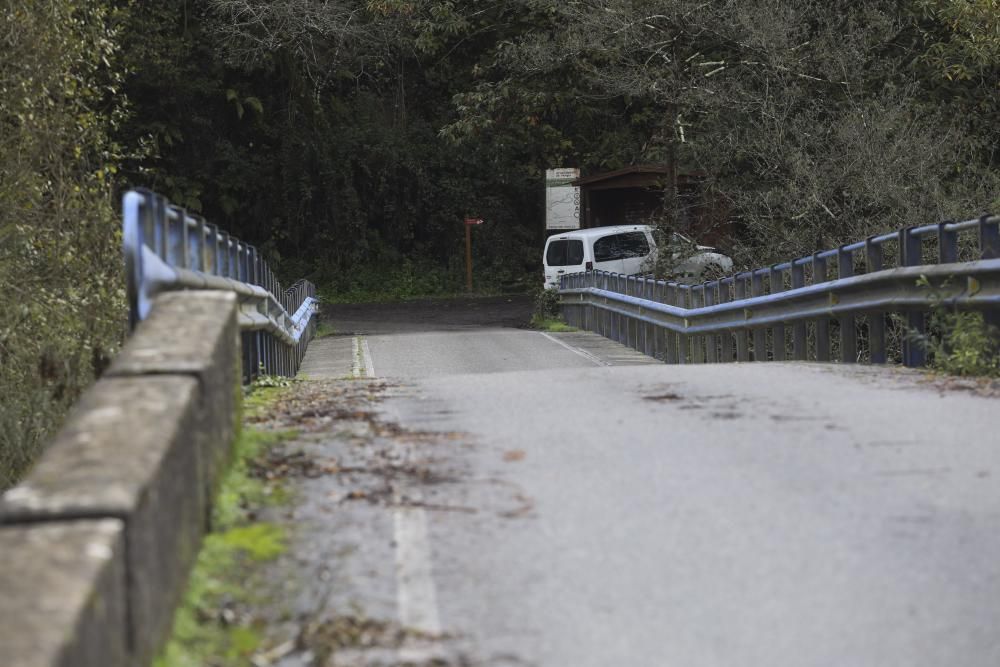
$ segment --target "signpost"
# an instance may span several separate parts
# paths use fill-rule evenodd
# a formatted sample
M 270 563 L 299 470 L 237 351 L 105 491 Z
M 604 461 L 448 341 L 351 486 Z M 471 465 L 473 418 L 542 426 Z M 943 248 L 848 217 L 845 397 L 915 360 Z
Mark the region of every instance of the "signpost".
M 483 224 L 485 220 L 478 218 L 464 218 L 466 245 L 466 291 L 471 292 L 473 288 L 472 275 L 471 231 L 472 227 Z
M 568 230 L 580 228 L 580 215 L 581 203 L 580 188 L 570 184 L 580 176 L 580 170 L 575 168 L 546 169 L 546 230 Z

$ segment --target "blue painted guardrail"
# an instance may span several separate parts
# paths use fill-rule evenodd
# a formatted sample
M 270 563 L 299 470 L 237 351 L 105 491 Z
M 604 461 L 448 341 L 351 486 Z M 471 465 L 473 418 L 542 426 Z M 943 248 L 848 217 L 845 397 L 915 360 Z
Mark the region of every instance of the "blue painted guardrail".
M 302 279 L 287 289 L 283 288 L 255 247 L 245 243 L 151 191 L 136 188 L 123 196 L 123 236 L 130 321 L 132 328 L 149 314 L 153 297 L 167 290 L 206 289 L 231 291 L 238 295 L 244 381 L 249 382 L 260 374 L 294 376 L 316 328 L 314 315 L 318 304 L 315 285 Z
M 890 362 L 887 339 L 896 341 L 904 366 L 926 365 L 926 351 L 921 339 L 927 332 L 927 313 L 937 307 L 982 311 L 989 324 L 1000 325 L 1000 218 L 986 214 L 978 219 L 909 227 L 830 250 L 700 284 L 691 284 L 593 271 L 561 276 L 559 291 L 561 309 L 569 324 L 603 335 L 670 363 L 690 363 L 781 360 L 852 361 Z

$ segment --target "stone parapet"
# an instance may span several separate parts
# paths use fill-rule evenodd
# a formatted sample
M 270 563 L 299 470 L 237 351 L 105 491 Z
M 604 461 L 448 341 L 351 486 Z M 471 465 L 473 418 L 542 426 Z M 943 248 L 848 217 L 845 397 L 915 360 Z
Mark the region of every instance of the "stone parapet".
M 60 665 L 148 665 L 169 633 L 172 618 L 204 533 L 213 490 L 225 462 L 236 427 L 240 378 L 236 297 L 229 292 L 172 292 L 156 298 L 151 316 L 139 325 L 106 376 L 84 394 L 31 473 L 0 500 L 0 549 L 6 564 L 0 579 L 0 646 L 4 647 L 4 664 L 45 667 Z M 68 598 L 39 639 L 47 649 L 13 659 L 7 646 L 33 647 L 28 632 L 14 621 L 19 609 L 32 609 L 63 596 Z M 120 638 L 124 649 L 98 655 L 80 634 L 82 627 L 100 637 Z M 66 575 L 38 576 L 39 568 L 48 569 L 44 548 L 63 532 L 71 538 L 50 553 Z M 104 567 L 94 566 L 92 553 L 112 554 Z M 109 524 L 119 526 L 117 542 L 109 543 Z M 87 603 L 72 602 L 80 595 Z

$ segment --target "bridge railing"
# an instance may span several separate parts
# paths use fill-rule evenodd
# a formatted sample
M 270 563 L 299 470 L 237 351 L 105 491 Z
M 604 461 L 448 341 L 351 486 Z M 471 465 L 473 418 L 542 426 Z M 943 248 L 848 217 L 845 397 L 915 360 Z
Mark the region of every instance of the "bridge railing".
M 315 330 L 316 290 L 312 283 L 301 279 L 288 289 L 283 288 L 255 247 L 248 244 L 150 191 L 138 189 L 127 192 L 123 199 L 123 226 L 128 298 L 132 328 L 149 315 L 153 298 L 164 291 L 186 289 L 208 289 L 234 292 L 238 296 L 244 382 L 248 382 L 259 374 L 294 376 Z
M 985 215 L 977 219 L 909 227 L 808 256 L 695 285 L 595 271 L 562 276 L 559 289 L 561 309 L 569 324 L 596 332 L 670 363 L 788 360 L 830 361 L 833 355 L 846 363 L 862 360 L 885 364 L 890 356 L 886 333 L 895 334 L 901 348 L 901 362 L 908 367 L 926 364 L 926 350 L 922 339 L 927 329 L 927 313 L 937 307 L 983 311 L 988 322 L 997 324 L 1000 312 L 1000 217 Z

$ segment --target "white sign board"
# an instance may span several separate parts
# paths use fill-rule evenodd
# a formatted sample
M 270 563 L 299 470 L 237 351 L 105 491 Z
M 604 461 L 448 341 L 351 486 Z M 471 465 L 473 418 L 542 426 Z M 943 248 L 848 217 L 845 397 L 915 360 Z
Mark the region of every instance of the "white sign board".
M 581 202 L 580 189 L 568 184 L 580 177 L 580 170 L 571 168 L 546 169 L 546 230 L 571 230 L 580 228 L 580 216 Z

